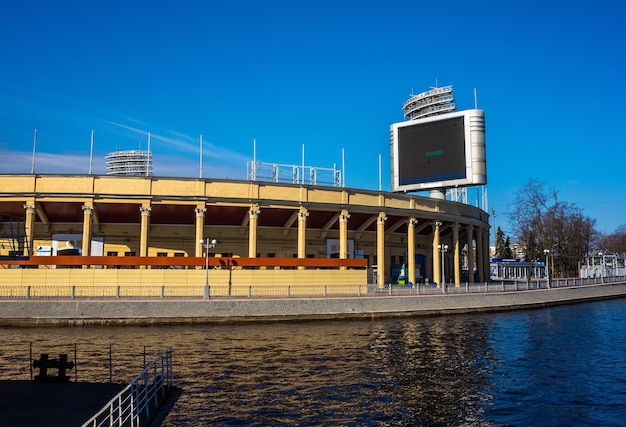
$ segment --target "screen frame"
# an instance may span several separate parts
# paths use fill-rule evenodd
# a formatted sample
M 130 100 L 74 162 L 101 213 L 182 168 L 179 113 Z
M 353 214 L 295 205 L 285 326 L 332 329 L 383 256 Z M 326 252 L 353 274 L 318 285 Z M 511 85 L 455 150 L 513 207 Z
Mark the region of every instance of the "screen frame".
M 435 116 L 422 119 L 406 121 L 392 124 L 390 131 L 392 179 L 392 192 L 404 192 L 464 186 L 482 185 L 486 183 L 486 174 L 484 124 L 484 114 L 483 110 L 472 109 Z M 407 141 L 400 141 L 401 130 L 408 127 L 417 127 L 431 123 L 443 122 L 458 118 L 463 118 L 463 141 L 458 141 L 464 151 L 465 163 L 464 168 L 465 172 L 463 178 L 443 179 L 425 179 L 421 181 L 404 176 L 400 176 L 400 160 L 399 153 L 402 149 L 401 144 L 411 143 Z M 455 171 L 455 176 L 459 176 L 459 165 L 447 171 L 442 170 L 441 175 L 451 174 Z M 413 182 L 403 184 L 408 179 Z M 457 150 L 461 148 L 457 146 Z

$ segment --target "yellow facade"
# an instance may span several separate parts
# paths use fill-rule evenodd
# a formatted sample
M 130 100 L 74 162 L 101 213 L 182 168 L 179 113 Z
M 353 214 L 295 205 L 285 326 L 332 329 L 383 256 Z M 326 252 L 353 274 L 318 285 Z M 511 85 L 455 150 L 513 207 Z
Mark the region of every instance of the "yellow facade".
M 29 255 L 36 255 L 38 248 L 55 248 L 55 236 L 80 236 L 78 240 L 90 239 L 82 248 L 94 254 L 94 239 L 101 241 L 101 255 L 120 256 L 204 256 L 198 237 L 216 239 L 218 243 L 210 255 L 223 256 L 293 258 L 364 257 L 370 267 L 369 277 L 363 270 L 345 270 L 353 284 L 374 281 L 380 286 L 392 280 L 394 268 L 409 263 L 408 271 L 420 271 L 416 279 L 440 282 L 442 267 L 447 279 L 459 280 L 459 271 L 464 271 L 468 281 L 488 280 L 489 215 L 480 209 L 464 204 L 412 195 L 345 188 L 311 186 L 262 182 L 152 177 L 124 177 L 81 175 L 0 175 L 0 213 L 24 218 L 29 245 Z M 128 280 L 136 280 L 142 283 L 153 280 L 184 284 L 197 282 L 197 270 L 119 270 L 90 268 L 70 270 L 64 273 L 59 269 L 44 269 L 45 273 L 24 269 L 21 274 L 46 274 L 41 283 L 70 283 L 74 277 L 95 277 L 85 281 L 98 286 Z M 304 279 L 310 270 L 256 269 L 237 272 L 238 280 L 256 283 L 281 282 L 324 284 L 333 282 L 321 273 Z M 18 280 L 15 272 L 0 266 L 0 284 Z M 443 267 L 433 243 L 460 249 L 445 253 Z M 8 256 L 14 246 L 0 235 L 0 256 Z M 418 266 L 410 266 L 409 254 L 423 263 Z M 19 283 L 36 282 L 37 276 L 20 279 Z M 139 274 L 136 278 L 115 276 L 115 274 Z M 342 271 L 334 269 L 329 276 L 341 276 Z M 224 271 L 215 272 L 218 285 Z M 277 270 L 282 277 L 268 275 Z M 371 276 L 374 265 L 378 276 Z M 300 277 L 288 277 L 298 272 Z
M 59 268 L 41 268 L 37 269 L 0 269 L 0 296 L 8 296 L 8 289 L 13 290 L 13 297 L 26 297 L 26 288 L 30 286 L 29 297 L 133 297 L 137 296 L 168 297 L 202 297 L 206 278 L 206 270 L 200 269 L 81 269 Z M 348 294 L 367 293 L 365 270 L 289 270 L 209 269 L 209 284 L 211 288 L 211 296 L 242 296 L 277 295 L 288 296 Z

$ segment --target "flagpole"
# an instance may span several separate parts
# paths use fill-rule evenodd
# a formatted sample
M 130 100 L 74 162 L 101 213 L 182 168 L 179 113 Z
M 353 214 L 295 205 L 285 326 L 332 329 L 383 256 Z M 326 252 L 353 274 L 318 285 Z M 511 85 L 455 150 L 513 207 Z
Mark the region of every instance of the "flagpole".
M 93 174 L 92 173 L 93 152 L 94 140 L 94 131 L 92 128 L 91 135 L 90 150 L 89 169 L 89 175 Z
M 31 174 L 34 174 L 35 162 L 36 147 L 37 137 L 37 129 L 34 129 L 33 151 L 32 157 Z
M 200 148 L 199 152 L 200 156 L 199 169 L 199 176 L 200 180 L 202 178 L 203 160 L 203 137 L 201 133 L 200 136 Z

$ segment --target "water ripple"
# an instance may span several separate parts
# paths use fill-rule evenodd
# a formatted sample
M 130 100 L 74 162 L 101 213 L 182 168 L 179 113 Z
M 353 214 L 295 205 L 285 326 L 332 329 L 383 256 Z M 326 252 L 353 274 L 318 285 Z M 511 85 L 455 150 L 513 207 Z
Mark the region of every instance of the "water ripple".
M 164 422 L 163 427 L 182 426 L 429 426 L 622 425 L 626 415 L 626 299 L 536 310 L 499 314 L 487 314 L 367 321 L 328 321 L 301 323 L 143 327 L 97 327 L 28 329 L 0 328 L 0 339 L 13 339 L 100 343 L 104 345 L 114 342 L 174 346 L 175 378 L 184 391 Z

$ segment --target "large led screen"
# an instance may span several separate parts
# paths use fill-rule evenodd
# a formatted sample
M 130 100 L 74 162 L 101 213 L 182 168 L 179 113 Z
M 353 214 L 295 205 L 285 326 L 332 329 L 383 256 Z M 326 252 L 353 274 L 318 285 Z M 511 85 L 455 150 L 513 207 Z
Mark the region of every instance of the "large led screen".
M 468 110 L 422 119 L 392 124 L 391 133 L 392 179 L 393 191 L 417 191 L 427 189 L 469 185 L 478 185 L 486 183 L 485 169 L 484 116 L 482 110 Z
M 398 162 L 399 184 L 403 186 L 414 184 L 466 178 L 465 142 L 464 133 L 464 117 L 456 117 L 450 119 L 426 123 L 419 125 L 402 127 L 398 129 Z

